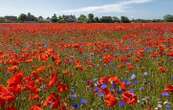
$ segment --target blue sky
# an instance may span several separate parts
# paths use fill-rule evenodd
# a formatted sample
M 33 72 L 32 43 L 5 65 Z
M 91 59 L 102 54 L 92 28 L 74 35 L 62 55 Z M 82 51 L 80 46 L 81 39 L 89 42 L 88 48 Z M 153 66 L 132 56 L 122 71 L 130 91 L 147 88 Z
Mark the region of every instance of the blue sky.
M 18 15 L 21 13 L 25 13 L 30 12 L 36 16 L 41 15 L 45 17 L 52 16 L 55 12 L 57 15 L 66 14 L 71 14 L 79 16 L 81 13 L 86 14 L 91 13 L 91 12 L 98 16 L 106 15 L 117 16 L 125 15 L 131 18 L 160 18 L 166 14 L 173 14 L 173 0 L 0 0 L 0 16 L 11 15 Z

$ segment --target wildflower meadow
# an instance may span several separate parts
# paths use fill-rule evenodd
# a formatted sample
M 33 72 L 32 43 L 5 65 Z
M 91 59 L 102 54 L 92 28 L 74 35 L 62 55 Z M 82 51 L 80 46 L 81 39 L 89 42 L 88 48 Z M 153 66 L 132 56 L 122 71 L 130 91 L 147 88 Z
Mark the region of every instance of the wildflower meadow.
M 0 110 L 173 110 L 173 23 L 133 23 L 129 24 L 117 23 L 103 24 L 93 23 L 89 24 L 83 23 L 63 23 L 65 24 L 55 23 L 25 23 L 17 24 L 0 24 Z

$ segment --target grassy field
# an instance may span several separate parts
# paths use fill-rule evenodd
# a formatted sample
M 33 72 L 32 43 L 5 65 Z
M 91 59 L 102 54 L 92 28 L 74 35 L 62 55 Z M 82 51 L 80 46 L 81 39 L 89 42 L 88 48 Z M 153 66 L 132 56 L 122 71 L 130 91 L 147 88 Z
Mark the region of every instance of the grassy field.
M 135 24 L 130 24 L 0 24 L 0 106 L 0 110 L 72 110 L 76 109 L 83 110 L 173 110 L 173 44 L 173 24 L 169 23 L 157 23 Z

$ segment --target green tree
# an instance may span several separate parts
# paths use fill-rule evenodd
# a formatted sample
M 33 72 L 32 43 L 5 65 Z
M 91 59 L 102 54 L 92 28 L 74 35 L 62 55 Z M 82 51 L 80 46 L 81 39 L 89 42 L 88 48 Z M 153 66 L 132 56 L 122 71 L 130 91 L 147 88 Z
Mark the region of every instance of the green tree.
M 51 18 L 51 22 L 58 22 L 58 19 L 56 14 L 54 14 Z
M 64 14 L 63 16 L 59 16 L 58 18 L 58 22 L 61 23 L 65 23 Z
M 86 23 L 88 19 L 87 18 L 85 15 L 81 14 L 78 19 L 78 22 L 85 23 Z
M 41 16 L 38 17 L 38 22 L 43 22 L 44 20 L 45 19 Z
M 103 17 L 99 20 L 103 23 L 112 23 L 113 21 L 111 16 L 101 16 Z
M 112 21 L 115 22 L 120 22 L 120 19 L 118 17 L 114 16 L 113 18 L 112 16 Z
M 99 23 L 100 21 L 99 17 L 95 17 L 94 20 L 96 23 Z
M 173 15 L 166 15 L 163 17 L 164 21 L 169 22 L 173 22 Z
M 37 17 L 36 17 L 30 13 L 28 13 L 27 16 L 26 21 L 38 21 Z
M 152 22 L 162 22 L 164 20 L 158 19 L 153 19 Z
M 23 13 L 19 15 L 18 20 L 19 22 L 30 21 L 38 21 L 37 17 L 36 17 L 30 13 L 26 14 Z
M 88 21 L 89 23 L 93 23 L 94 21 L 94 14 L 90 13 L 89 15 L 88 13 Z
M 19 22 L 23 22 L 27 19 L 27 15 L 23 13 L 19 15 L 18 20 Z
M 130 23 L 130 22 L 129 18 L 125 16 L 121 16 L 121 22 L 124 23 Z

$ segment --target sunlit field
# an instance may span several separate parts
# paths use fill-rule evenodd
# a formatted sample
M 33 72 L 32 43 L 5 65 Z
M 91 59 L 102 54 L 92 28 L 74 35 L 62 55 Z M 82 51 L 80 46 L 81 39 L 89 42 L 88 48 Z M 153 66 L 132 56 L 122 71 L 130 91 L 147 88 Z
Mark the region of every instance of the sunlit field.
M 82 24 L 78 23 L 70 24 L 36 24 L 26 24 L 0 24 L 0 110 L 76 110 L 74 109 L 83 110 L 173 110 L 173 24 L 169 23 L 151 23 L 139 24 L 135 23 L 127 24 L 116 23 L 112 24 Z

